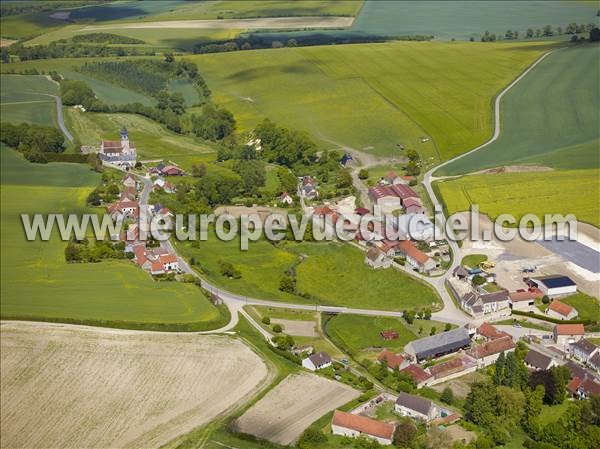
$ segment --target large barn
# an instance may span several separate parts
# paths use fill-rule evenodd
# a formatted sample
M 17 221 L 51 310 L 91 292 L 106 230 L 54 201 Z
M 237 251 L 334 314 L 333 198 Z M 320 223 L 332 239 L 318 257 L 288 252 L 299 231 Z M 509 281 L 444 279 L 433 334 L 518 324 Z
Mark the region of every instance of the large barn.
M 406 350 L 412 352 L 418 361 L 424 360 L 430 358 L 434 358 L 449 354 L 470 346 L 471 340 L 468 331 L 464 328 L 460 328 L 413 341 L 410 345 L 410 349 Z

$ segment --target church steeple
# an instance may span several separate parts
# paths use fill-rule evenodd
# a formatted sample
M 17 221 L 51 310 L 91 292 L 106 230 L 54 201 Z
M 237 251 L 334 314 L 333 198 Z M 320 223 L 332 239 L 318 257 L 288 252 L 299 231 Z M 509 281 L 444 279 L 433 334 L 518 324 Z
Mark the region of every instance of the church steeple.
M 121 140 L 124 141 L 128 141 L 128 132 L 126 127 L 124 125 L 120 132 L 121 136 Z

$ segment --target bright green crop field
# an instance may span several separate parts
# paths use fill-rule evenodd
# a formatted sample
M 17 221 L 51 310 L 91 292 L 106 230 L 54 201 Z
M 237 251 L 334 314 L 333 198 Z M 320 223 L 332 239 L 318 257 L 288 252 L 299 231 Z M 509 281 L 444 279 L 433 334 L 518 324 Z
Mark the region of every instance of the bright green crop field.
M 209 85 L 216 100 L 234 112 L 242 129 L 249 129 L 265 117 L 292 128 L 307 130 L 316 138 L 331 145 L 344 145 L 380 155 L 401 155 L 397 143 L 417 149 L 430 164 L 459 154 L 485 141 L 491 134 L 492 98 L 531 63 L 553 45 L 546 43 L 489 43 L 393 42 L 391 43 L 325 46 L 202 55 L 190 57 L 196 63 Z M 430 141 L 421 143 L 423 136 L 430 136 Z
M 571 169 L 600 167 L 600 45 L 587 44 L 560 50 L 550 55 L 509 91 L 502 99 L 502 132 L 498 140 L 476 152 L 442 168 L 435 174 L 452 175 L 465 173 L 496 166 L 529 164 Z
M 33 123 L 48 126 L 54 126 L 56 121 L 56 112 L 55 99 L 48 95 L 56 95 L 58 91 L 58 86 L 44 76 L 2 75 L 0 78 L 0 113 L 2 122 L 11 122 L 16 124 L 24 122 Z
M 66 264 L 64 257 L 65 243 L 59 240 L 56 233 L 48 242 L 37 241 L 31 242 L 26 241 L 20 218 L 20 213 L 82 213 L 87 211 L 84 205 L 87 194 L 99 181 L 99 175 L 89 170 L 87 166 L 55 163 L 42 166 L 28 163 L 12 150 L 2 145 L 1 150 L 2 187 L 1 236 L 2 240 L 1 263 L 2 263 L 0 312 L 3 319 L 13 318 L 87 322 L 124 327 L 151 327 L 161 323 L 186 326 L 199 329 L 219 326 L 222 322 L 219 310 L 203 297 L 197 287 L 191 284 L 154 282 L 148 275 L 128 261 L 106 261 L 95 264 Z
M 533 213 L 543 221 L 544 214 L 574 214 L 580 220 L 600 227 L 600 170 L 596 169 L 582 170 L 570 170 L 474 175 L 436 183 L 449 214 L 469 209 L 472 204 L 479 204 L 480 212 L 487 214 L 493 219 L 504 213 L 511 213 L 519 220 L 524 214 Z

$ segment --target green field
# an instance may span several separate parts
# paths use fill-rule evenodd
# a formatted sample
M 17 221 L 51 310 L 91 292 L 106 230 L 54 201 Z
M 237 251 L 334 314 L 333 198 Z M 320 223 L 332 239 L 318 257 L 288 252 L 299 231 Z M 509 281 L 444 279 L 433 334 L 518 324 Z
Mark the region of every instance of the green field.
M 9 64 L 2 64 L 0 67 L 3 73 L 13 70 L 18 72 L 29 69 L 36 69 L 40 72 L 56 71 L 68 79 L 75 79 L 85 81 L 89 87 L 93 89 L 98 98 L 109 105 L 139 102 L 146 105 L 152 105 L 156 102 L 153 98 L 108 82 L 103 80 L 98 79 L 79 72 L 75 69 L 87 62 L 100 61 L 112 61 L 116 58 L 62 58 L 60 59 L 44 59 L 20 62 L 13 62 Z
M 306 130 L 322 142 L 347 146 L 381 155 L 400 155 L 396 143 L 419 150 L 429 163 L 457 155 L 486 140 L 491 134 L 491 99 L 551 45 L 544 43 L 483 43 L 394 42 L 390 43 L 291 48 L 203 55 L 190 57 L 198 66 L 213 92 L 215 100 L 234 112 L 242 129 L 249 129 L 265 117 L 293 128 Z M 422 144 L 420 138 L 429 135 L 433 140 Z
M 56 95 L 58 92 L 58 86 L 44 76 L 2 75 L 0 78 L 0 113 L 2 122 L 11 122 L 16 124 L 24 122 L 33 123 L 48 126 L 54 126 L 56 122 L 56 112 L 55 99 L 48 95 Z
M 68 108 L 66 116 L 67 122 L 72 133 L 77 136 L 83 145 L 99 146 L 101 140 L 113 140 L 118 138 L 118 133 L 123 126 L 127 126 L 130 138 L 135 144 L 139 157 L 143 159 L 163 159 L 173 161 L 181 165 L 184 169 L 188 169 L 193 163 L 213 159 L 214 150 L 203 143 L 197 142 L 193 138 L 181 136 L 169 131 L 163 126 L 158 123 L 139 115 L 116 113 L 111 114 L 82 112 Z
M 504 165 L 532 164 L 567 169 L 600 167 L 600 77 L 600 45 L 589 44 L 561 50 L 547 57 L 502 98 L 502 134 L 496 142 L 439 170 L 436 174 L 453 175 Z
M 435 327 L 438 333 L 444 330 L 445 323 L 428 320 L 415 320 L 413 324 L 408 326 L 403 319 L 392 317 L 382 317 L 358 315 L 340 314 L 330 319 L 327 323 L 326 332 L 333 341 L 350 350 L 354 358 L 358 356 L 375 356 L 383 348 L 387 348 L 393 351 L 401 352 L 406 344 L 418 338 L 429 336 L 432 328 Z M 399 338 L 395 340 L 383 340 L 380 335 L 381 330 L 396 330 L 399 334 Z
M 575 308 L 578 312 L 578 319 L 589 320 L 600 322 L 600 304 L 599 300 L 582 292 L 578 292 L 577 294 L 559 300 Z
M 489 258 L 485 255 L 479 254 L 473 254 L 464 257 L 461 262 L 462 267 L 463 266 L 467 266 L 473 268 L 477 267 L 480 263 L 485 261 Z
M 436 294 L 427 286 L 398 271 L 390 270 L 373 270 L 364 265 L 364 253 L 348 245 L 336 243 L 292 243 L 275 246 L 265 240 L 250 242 L 248 251 L 241 251 L 238 238 L 228 242 L 220 241 L 211 232 L 207 241 L 176 243 L 183 256 L 196 259 L 197 267 L 208 278 L 219 286 L 235 293 L 250 297 L 299 303 L 391 310 L 401 310 L 408 308 L 437 307 L 439 303 Z M 298 261 L 300 253 L 308 257 L 297 267 L 297 291 L 312 295 L 311 299 L 280 291 L 279 283 L 284 271 Z M 241 279 L 231 279 L 220 275 L 219 260 L 230 262 L 241 272 Z
M 401 272 L 392 269 L 384 270 L 373 270 L 364 263 L 364 253 L 348 244 L 332 243 L 323 243 L 319 244 L 301 243 L 294 247 L 294 252 L 308 256 L 297 268 L 297 287 L 299 291 L 310 294 L 321 299 L 324 304 L 357 308 L 368 308 L 386 310 L 402 310 L 409 308 L 438 307 L 440 302 L 435 292 L 427 285 L 416 280 Z
M 468 210 L 472 204 L 478 204 L 481 213 L 488 214 L 493 220 L 500 214 L 509 213 L 514 215 L 518 221 L 524 214 L 533 213 L 543 221 L 544 214 L 574 214 L 577 219 L 600 227 L 600 169 L 584 169 L 519 173 L 507 173 L 465 176 L 460 178 L 436 183 L 449 214 Z
M 222 322 L 220 312 L 205 299 L 196 286 L 191 284 L 154 282 L 148 275 L 128 261 L 106 261 L 95 264 L 66 264 L 64 257 L 65 243 L 59 240 L 56 232 L 49 242 L 26 241 L 20 218 L 20 213 L 80 213 L 88 211 L 84 206 L 87 194 L 99 181 L 99 175 L 82 165 L 64 164 L 33 165 L 25 161 L 14 151 L 2 145 L 1 150 L 2 187 L 1 235 L 2 241 L 1 307 L 0 312 L 3 319 L 14 318 L 38 319 L 56 321 L 77 321 L 126 327 L 160 327 L 157 323 L 176 324 L 199 329 L 219 326 Z

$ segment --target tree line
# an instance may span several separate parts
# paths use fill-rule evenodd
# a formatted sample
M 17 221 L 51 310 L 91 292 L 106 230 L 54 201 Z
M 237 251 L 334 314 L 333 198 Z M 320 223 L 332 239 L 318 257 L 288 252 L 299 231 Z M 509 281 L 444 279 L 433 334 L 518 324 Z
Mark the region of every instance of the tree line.
M 567 25 L 564 29 L 560 26 L 553 28 L 552 25 L 545 25 L 544 27 L 535 29 L 533 28 L 529 28 L 522 34 L 517 30 L 509 29 L 502 35 L 497 35 L 486 30 L 481 37 L 481 42 L 493 42 L 500 39 L 511 40 L 519 39 L 520 37 L 529 39 L 533 38 L 548 37 L 565 34 L 572 35 L 577 35 L 587 32 L 591 33 L 593 29 L 597 29 L 597 26 L 593 24 L 578 24 L 573 22 Z M 473 36 L 469 40 L 474 41 Z M 580 38 L 572 39 L 573 40 L 577 40 Z M 589 40 L 592 40 L 591 35 Z
M 63 134 L 58 130 L 52 127 L 48 127 L 35 124 L 23 123 L 16 125 L 9 123 L 2 123 L 1 128 L 0 141 L 22 153 L 30 162 L 44 163 L 48 162 L 45 153 L 61 153 L 65 150 Z

